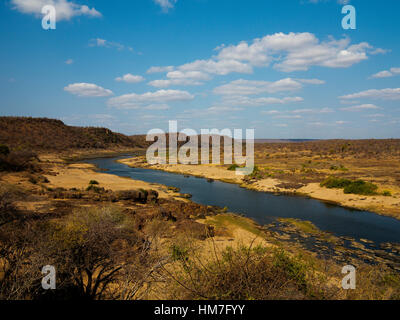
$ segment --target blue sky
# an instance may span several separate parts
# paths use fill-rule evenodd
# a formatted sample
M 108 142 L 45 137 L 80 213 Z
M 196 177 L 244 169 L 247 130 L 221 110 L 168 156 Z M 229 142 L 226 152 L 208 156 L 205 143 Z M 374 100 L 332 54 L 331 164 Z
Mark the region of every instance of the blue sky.
M 256 138 L 400 138 L 400 19 L 400 2 L 396 0 L 371 1 L 317 0 L 247 0 L 176 0 L 95 1 L 75 0 L 7 0 L 0 3 L 0 67 L 0 115 L 11 115 L 58 118 L 71 125 L 102 126 L 127 134 L 145 133 L 152 128 L 168 129 L 168 120 L 178 120 L 179 129 L 222 128 L 254 128 Z M 344 30 L 341 26 L 343 1 L 356 8 L 357 30 Z M 43 30 L 41 8 L 47 4 L 55 5 L 58 21 L 55 30 Z

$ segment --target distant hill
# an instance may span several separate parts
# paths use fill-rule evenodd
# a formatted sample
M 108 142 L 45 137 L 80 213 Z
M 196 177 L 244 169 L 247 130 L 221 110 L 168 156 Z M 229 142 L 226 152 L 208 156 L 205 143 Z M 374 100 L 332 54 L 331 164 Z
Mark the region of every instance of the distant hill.
M 257 143 L 282 143 L 301 142 L 318 141 L 318 139 L 255 139 L 254 142 Z
M 0 117 L 0 144 L 4 144 L 12 148 L 29 149 L 34 151 L 39 150 L 47 150 L 86 149 L 127 148 L 146 147 L 149 143 L 145 142 L 145 135 L 133 136 L 128 136 L 114 132 L 106 128 L 92 127 L 78 127 L 65 125 L 61 120 L 42 118 L 20 117 Z

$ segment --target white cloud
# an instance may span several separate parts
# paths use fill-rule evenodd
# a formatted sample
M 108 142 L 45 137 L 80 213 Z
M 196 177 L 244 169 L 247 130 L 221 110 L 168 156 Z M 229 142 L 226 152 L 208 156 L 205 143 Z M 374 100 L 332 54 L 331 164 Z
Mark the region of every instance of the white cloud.
M 265 114 L 269 115 L 278 114 L 280 113 L 280 111 L 274 110 L 269 110 L 267 111 L 261 111 L 262 114 Z
M 383 78 L 392 77 L 396 75 L 400 74 L 400 68 L 391 68 L 390 71 L 386 70 L 381 71 L 371 76 L 370 78 Z
M 378 114 L 380 113 L 376 114 L 373 114 L 365 115 L 365 117 L 375 118 L 378 117 L 385 117 L 385 115 L 383 114 Z
M 170 9 L 174 7 L 174 6 L 177 1 L 178 0 L 154 0 L 154 2 L 160 6 L 164 12 L 166 12 Z
M 351 99 L 369 98 L 371 99 L 392 100 L 400 100 L 400 88 L 387 88 L 385 89 L 372 89 L 352 94 L 346 95 L 340 97 L 338 98 L 348 100 Z
M 95 84 L 89 83 L 76 83 L 72 84 L 67 85 L 69 86 L 64 87 L 64 90 L 72 94 L 82 97 L 103 97 L 112 95 L 113 93 L 112 91 L 108 89 L 104 89 L 104 88 Z
M 368 58 L 367 54 L 368 50 L 373 50 L 372 46 L 365 42 L 357 44 L 351 45 L 349 39 L 345 38 L 338 40 L 331 38 L 328 41 L 322 42 L 313 34 L 305 32 L 303 33 L 291 33 L 286 34 L 282 33 L 277 33 L 260 38 L 254 39 L 252 43 L 241 42 L 237 45 L 226 46 L 220 49 L 217 59 L 230 59 L 248 63 L 253 66 L 266 66 L 273 62 L 276 69 L 286 72 L 301 70 L 307 70 L 312 66 L 320 66 L 334 68 L 345 68 Z
M 301 83 L 317 85 L 321 85 L 327 83 L 323 80 L 317 79 L 294 79 L 297 81 L 301 82 Z
M 126 49 L 132 52 L 134 51 L 133 48 L 129 47 L 127 47 L 124 45 L 120 43 L 106 40 L 107 39 L 98 38 L 94 38 L 96 39 L 90 39 L 89 42 L 89 47 L 99 47 L 110 48 L 114 48 L 120 51 Z
M 48 5 L 53 5 L 56 10 L 56 15 L 57 21 L 65 20 L 69 20 L 76 16 L 80 16 L 84 15 L 94 17 L 102 17 L 101 13 L 94 8 L 90 8 L 86 5 L 81 5 L 71 1 L 63 0 L 11 0 L 14 9 L 26 14 L 33 14 L 36 16 L 41 17 L 42 15 L 41 11 L 43 6 Z
M 295 113 L 307 113 L 318 114 L 329 113 L 333 113 L 334 111 L 333 109 L 329 108 L 323 108 L 321 109 L 297 109 L 290 112 Z
M 197 60 L 193 62 L 185 64 L 180 66 L 179 69 L 183 71 L 197 71 L 220 75 L 226 75 L 233 72 L 242 73 L 252 73 L 253 71 L 252 67 L 249 65 L 234 59 L 224 59 L 216 61 L 211 59 L 207 60 Z
M 141 94 L 132 93 L 114 97 L 108 100 L 108 104 L 110 107 L 134 109 L 139 108 L 148 107 L 153 104 L 153 111 L 155 104 L 165 104 L 166 102 L 179 101 L 186 101 L 191 100 L 195 97 L 186 91 L 174 90 L 159 90 L 154 92 L 148 92 Z
M 303 117 L 299 115 L 276 115 L 278 116 L 274 116 L 274 118 L 279 119 L 300 119 Z
M 139 75 L 133 75 L 129 73 L 127 74 L 126 74 L 121 77 L 117 77 L 115 80 L 119 82 L 123 82 L 132 83 L 137 83 L 145 80 L 144 77 L 143 77 Z
M 222 100 L 224 105 L 238 106 L 242 106 L 255 107 L 268 105 L 273 104 L 285 104 L 295 102 L 299 102 L 303 101 L 303 98 L 299 97 L 288 97 L 280 98 L 270 97 L 266 97 L 252 98 L 244 96 L 230 96 Z
M 215 88 L 214 93 L 222 95 L 253 95 L 265 93 L 272 93 L 288 91 L 294 91 L 302 88 L 303 87 L 302 83 L 309 83 L 318 84 L 325 83 L 321 80 L 315 79 L 298 79 L 286 78 L 274 82 L 264 81 L 257 81 L 247 80 L 241 79 L 233 81 L 229 83 Z
M 167 110 L 171 108 L 166 104 L 152 104 L 150 105 L 149 105 L 145 107 L 144 108 L 144 109 L 149 110 Z
M 333 68 L 344 68 L 349 67 L 364 60 L 368 59 L 368 54 L 379 53 L 377 49 L 372 47 L 369 43 L 363 42 L 356 44 L 351 44 L 350 39 L 346 37 L 338 40 L 331 37 L 326 41 L 321 41 L 313 33 L 277 33 L 254 39 L 250 42 L 242 41 L 235 45 L 221 45 L 213 50 L 218 53 L 208 59 L 197 60 L 175 67 L 152 67 L 146 72 L 150 73 L 159 72 L 170 72 L 173 70 L 177 70 L 185 72 L 192 71 L 196 71 L 213 75 L 226 75 L 232 72 L 249 74 L 253 72 L 253 67 L 266 67 L 271 65 L 276 69 L 287 72 L 306 70 L 313 66 L 317 66 Z M 298 82 L 313 84 L 322 84 L 322 80 L 314 79 L 298 79 Z M 157 81 L 151 85 L 166 86 L 173 84 L 171 81 Z
M 162 67 L 156 66 L 152 66 L 154 67 L 150 67 L 147 71 L 148 74 L 157 73 L 173 71 L 174 69 L 174 67 L 172 66 L 166 66 Z
M 200 85 L 204 83 L 200 81 L 204 81 L 212 78 L 206 73 L 198 71 L 190 71 L 182 72 L 184 71 L 174 70 L 176 71 L 171 71 L 166 74 L 169 79 L 155 80 L 148 83 L 155 87 L 167 87 L 173 85 Z
M 356 112 L 368 110 L 372 110 L 381 109 L 381 108 L 373 104 L 361 104 L 363 105 L 359 105 L 342 108 L 339 110 L 347 111 Z
M 276 115 L 281 114 L 279 115 L 292 114 L 296 114 L 294 115 L 303 114 L 316 114 L 333 113 L 334 111 L 333 109 L 329 108 L 316 109 L 312 109 L 308 108 L 309 109 L 300 109 L 281 111 L 275 110 L 261 111 L 262 114 L 272 115 Z
M 384 70 L 385 71 L 381 71 L 371 76 L 370 78 L 381 78 L 392 77 L 393 75 L 390 71 Z
M 65 62 L 65 64 L 69 65 L 74 63 L 74 60 L 72 59 L 67 59 Z

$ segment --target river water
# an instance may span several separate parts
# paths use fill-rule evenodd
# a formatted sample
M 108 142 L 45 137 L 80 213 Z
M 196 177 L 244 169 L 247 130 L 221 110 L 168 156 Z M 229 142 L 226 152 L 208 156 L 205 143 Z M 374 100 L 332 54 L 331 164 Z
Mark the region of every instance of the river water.
M 393 242 L 400 243 L 400 220 L 375 214 L 367 211 L 354 210 L 326 203 L 321 201 L 298 196 L 277 195 L 249 190 L 236 185 L 217 181 L 209 182 L 204 178 L 200 178 L 156 170 L 137 168 L 133 168 L 115 161 L 115 160 L 126 157 L 86 159 L 85 163 L 92 163 L 107 173 L 153 183 L 157 183 L 180 188 L 180 193 L 188 193 L 192 195 L 191 200 L 200 204 L 227 207 L 229 211 L 242 214 L 253 219 L 260 224 L 267 224 L 278 218 L 294 218 L 311 221 L 321 230 L 331 232 L 335 235 L 352 237 L 358 240 L 362 238 L 372 240 L 377 244 L 385 242 Z

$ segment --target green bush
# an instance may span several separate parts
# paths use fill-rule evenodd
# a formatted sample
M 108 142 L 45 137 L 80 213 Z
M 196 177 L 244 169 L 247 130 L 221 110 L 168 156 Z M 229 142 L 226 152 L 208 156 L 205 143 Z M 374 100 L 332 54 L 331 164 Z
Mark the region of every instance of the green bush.
M 328 178 L 320 184 L 322 187 L 331 188 L 343 188 L 351 184 L 352 182 L 351 180 L 342 178 L 328 177 L 330 178 Z
M 90 180 L 89 185 L 97 185 L 100 183 L 98 181 L 94 180 Z
M 240 166 L 236 164 L 233 164 L 229 166 L 227 170 L 233 171 L 237 169 L 235 168 L 239 168 Z
M 391 192 L 388 190 L 384 190 L 382 194 L 384 196 L 392 196 Z
M 344 193 L 349 194 L 371 195 L 375 195 L 378 188 L 375 184 L 361 180 L 356 180 L 351 183 L 344 188 Z
M 323 181 L 320 185 L 327 188 L 338 188 L 343 189 L 344 193 L 348 194 L 371 195 L 375 195 L 378 188 L 375 184 L 361 180 L 357 180 L 353 181 L 348 179 L 340 178 L 330 177 Z
M 188 261 L 189 257 L 188 256 L 188 249 L 183 248 L 178 245 L 175 244 L 171 246 L 171 254 L 173 261 Z
M 102 193 L 100 192 L 104 191 L 104 188 L 98 187 L 92 184 L 90 185 L 86 188 L 86 191 L 93 191 L 97 193 Z

